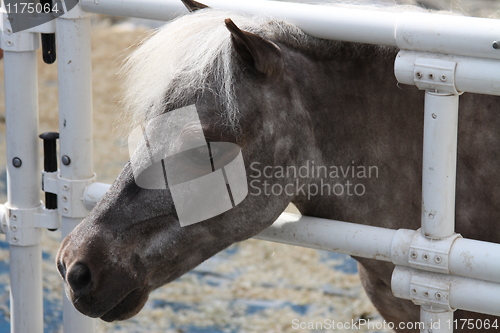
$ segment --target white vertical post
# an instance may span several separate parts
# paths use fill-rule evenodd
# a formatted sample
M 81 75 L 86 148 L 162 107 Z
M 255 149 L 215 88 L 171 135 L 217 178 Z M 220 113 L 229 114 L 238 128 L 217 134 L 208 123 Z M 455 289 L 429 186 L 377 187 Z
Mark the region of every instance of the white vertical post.
M 11 333 L 43 333 L 43 305 L 41 265 L 40 229 L 33 228 L 33 221 L 36 208 L 40 206 L 40 182 L 38 128 L 38 110 L 37 69 L 36 48 L 38 48 L 38 35 L 26 33 L 6 44 L 15 49 L 22 40 L 27 41 L 32 46 L 30 51 L 22 51 L 5 48 L 4 53 L 6 121 L 7 143 L 7 182 L 8 202 L 5 207 L 11 211 L 7 215 L 8 226 L 7 239 L 10 245 L 10 281 Z
M 422 183 L 422 235 L 434 239 L 440 239 L 450 236 L 454 233 L 455 219 L 455 196 L 457 141 L 458 115 L 458 95 L 436 92 L 426 90 L 425 95 L 424 136 L 423 150 L 424 148 Z
M 73 10 L 56 20 L 56 26 L 59 85 L 59 120 L 61 164 L 60 169 L 60 177 L 67 180 L 76 181 L 88 179 L 93 176 L 92 119 L 91 50 L 90 29 L 90 17 L 81 10 L 78 4 Z M 94 331 L 94 319 L 85 316 L 76 310 L 65 295 L 63 301 L 63 324 L 64 332 L 71 333 L 88 333 Z M 64 237 L 80 223 L 83 217 L 63 208 L 60 212 L 62 216 L 62 236 Z M 71 199 L 81 201 L 82 196 Z
M 448 237 L 454 234 L 455 220 L 455 200 L 456 166 L 458 123 L 458 95 L 427 90 L 425 94 L 423 173 L 422 174 L 422 226 L 421 231 L 424 236 L 433 239 L 440 239 Z M 421 333 L 442 333 L 453 332 L 452 327 L 447 327 L 449 323 L 453 321 L 453 312 L 440 309 L 434 309 L 428 306 L 421 306 L 421 320 L 426 325 Z

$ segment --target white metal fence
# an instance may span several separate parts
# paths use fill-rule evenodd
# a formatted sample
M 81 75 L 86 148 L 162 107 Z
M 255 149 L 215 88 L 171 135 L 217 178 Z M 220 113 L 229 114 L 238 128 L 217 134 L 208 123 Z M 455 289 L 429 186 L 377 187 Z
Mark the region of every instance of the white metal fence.
M 500 95 L 500 24 L 498 20 L 418 13 L 396 13 L 267 1 L 238 1 L 206 0 L 211 7 L 246 12 L 262 12 L 294 23 L 308 34 L 322 38 L 394 46 L 401 49 L 395 63 L 395 74 L 399 82 L 414 85 L 425 91 L 422 230 L 394 230 L 288 214 L 284 213 L 273 226 L 261 233 L 258 238 L 392 262 L 396 265 L 392 281 L 393 294 L 421 305 L 421 319 L 427 326 L 423 332 L 429 332 L 431 322 L 452 320 L 456 308 L 500 316 L 500 245 L 462 238 L 454 232 L 454 221 L 458 101 L 460 92 L 467 92 Z M 2 12 L 0 47 L 4 50 L 7 147 L 8 202 L 0 208 L 2 229 L 10 245 L 11 313 L 11 332 L 43 332 L 40 233 L 43 228 L 54 228 L 62 224 L 63 237 L 77 225 L 109 186 L 94 182 L 95 176 L 92 169 L 92 135 L 90 19 L 88 13 L 94 13 L 164 20 L 186 13 L 182 2 L 175 0 L 82 0 L 79 5 L 61 17 L 34 28 L 13 34 L 6 14 Z M 38 160 L 38 141 L 37 70 L 35 51 L 39 45 L 39 33 L 55 33 L 58 46 L 60 153 L 63 163 L 58 173 L 44 173 L 44 190 L 58 194 L 58 210 L 47 210 L 40 201 L 40 164 Z M 92 332 L 92 320 L 78 313 L 66 298 L 64 304 L 64 332 Z M 465 250 L 471 254 L 466 265 L 460 257 Z M 442 327 L 432 332 L 451 332 L 452 328 Z

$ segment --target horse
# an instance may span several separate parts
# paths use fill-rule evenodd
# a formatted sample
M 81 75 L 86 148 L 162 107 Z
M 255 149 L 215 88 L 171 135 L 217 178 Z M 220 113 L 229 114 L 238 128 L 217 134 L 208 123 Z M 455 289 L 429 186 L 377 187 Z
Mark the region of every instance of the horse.
M 169 23 L 140 45 L 124 65 L 124 108 L 133 115 L 132 127 L 159 123 L 163 116 L 187 106 L 195 106 L 199 119 L 182 124 L 179 137 L 170 142 L 150 140 L 148 144 L 159 149 L 166 145 L 180 145 L 189 140 L 206 140 L 207 144 L 231 143 L 240 147 L 249 192 L 239 203 L 224 211 L 196 223 L 182 225 L 177 211 L 170 181 L 157 188 L 139 186 L 132 161 L 128 162 L 112 186 L 86 218 L 63 241 L 56 257 L 57 268 L 65 282 L 67 295 L 79 311 L 86 315 L 107 321 L 124 320 L 134 316 L 142 309 L 151 291 L 172 281 L 232 244 L 252 237 L 271 225 L 291 202 L 305 215 L 397 229 L 404 228 L 415 230 L 420 227 L 423 118 L 423 92 L 414 87 L 398 85 L 393 74 L 393 63 L 398 49 L 388 47 L 318 39 L 307 35 L 295 26 L 283 21 L 258 16 L 252 17 L 212 9 L 191 0 L 183 0 L 192 12 Z M 492 225 L 500 216 L 500 180 L 495 169 L 500 162 L 499 118 L 495 111 L 500 97 L 465 93 L 460 100 L 456 204 L 456 230 L 465 237 L 499 243 L 500 229 Z M 395 298 L 391 292 L 391 276 L 394 264 L 356 257 L 362 284 L 371 301 L 386 321 L 397 323 L 419 321 L 419 308 L 410 301 Z M 292 172 L 291 167 L 311 169 L 313 163 L 320 173 L 325 167 L 331 173 L 331 166 L 356 168 L 356 172 L 341 172 L 340 179 L 343 183 L 362 184 L 364 189 L 312 195 L 303 190 L 314 185 L 320 188 L 339 186 L 339 177 Z M 197 170 L 199 155 L 207 151 L 197 148 L 185 156 L 185 168 Z M 493 319 L 486 315 L 456 310 L 455 319 Z M 376 166 L 376 172 L 362 177 L 357 172 L 363 167 Z M 265 183 L 287 191 L 266 193 Z M 147 145 L 139 144 L 134 156 L 144 156 Z M 397 332 L 416 332 L 401 329 Z

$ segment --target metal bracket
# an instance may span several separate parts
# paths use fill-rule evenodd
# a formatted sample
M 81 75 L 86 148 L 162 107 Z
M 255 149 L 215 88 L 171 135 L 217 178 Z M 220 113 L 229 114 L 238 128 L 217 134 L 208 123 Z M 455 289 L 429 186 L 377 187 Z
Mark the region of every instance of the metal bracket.
M 414 71 L 414 80 L 417 87 L 422 90 L 428 90 L 428 89 L 454 94 L 459 94 L 455 85 L 455 78 L 456 62 L 439 59 L 427 58 L 417 58 L 415 62 Z
M 422 235 L 419 228 L 414 235 L 410 247 L 408 262 L 410 267 L 427 271 L 440 273 L 449 274 L 449 255 L 453 244 L 456 239 L 463 237 L 459 234 L 455 234 L 443 239 L 431 239 Z
M 414 304 L 426 306 L 434 310 L 454 311 L 454 310 L 450 305 L 449 297 L 450 293 L 450 283 L 446 281 L 442 281 L 417 274 L 411 277 L 410 288 L 411 299 Z
M 39 207 L 28 209 L 22 209 L 11 207 L 7 202 L 4 206 L 6 211 L 5 214 L 5 220 L 2 224 L 7 237 L 6 239 L 10 245 L 24 246 L 37 245 L 40 241 L 40 229 L 36 227 L 35 220 L 35 213 L 38 212 Z
M 1 222 L 2 230 L 6 235 L 8 243 L 11 245 L 20 246 L 28 246 L 35 245 L 40 243 L 41 229 L 58 229 L 60 226 L 59 216 L 56 210 L 47 210 L 41 203 L 38 207 L 26 209 L 12 207 L 7 203 L 1 207 L 5 210 Z
M 95 182 L 96 177 L 95 173 L 92 178 L 81 180 L 73 180 L 62 178 L 59 173 L 48 173 L 42 170 L 42 186 L 45 192 L 57 194 L 58 198 L 58 211 L 61 216 L 75 218 L 82 218 L 88 216 L 89 209 L 86 207 L 84 197 L 88 186 Z
M 0 48 L 7 52 L 18 52 L 33 51 L 38 49 L 40 43 L 38 35 L 32 31 L 23 31 L 16 33 L 13 32 L 7 13 L 1 12 L 1 18 L 2 22 L 0 22 Z

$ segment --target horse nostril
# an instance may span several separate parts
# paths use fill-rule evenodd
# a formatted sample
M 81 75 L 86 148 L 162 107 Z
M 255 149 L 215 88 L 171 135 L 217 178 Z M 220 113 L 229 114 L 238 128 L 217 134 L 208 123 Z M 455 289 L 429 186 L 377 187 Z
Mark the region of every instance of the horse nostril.
M 58 262 L 57 264 L 57 268 L 60 274 L 65 281 L 66 278 L 66 269 L 65 265 L 61 262 Z
M 92 279 L 92 275 L 90 270 L 87 265 L 81 263 L 77 263 L 71 267 L 68 272 L 66 278 L 68 283 L 74 292 L 84 292 L 85 288 L 89 287 Z

